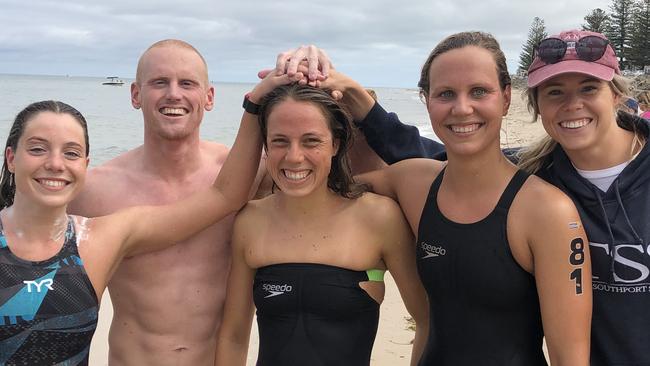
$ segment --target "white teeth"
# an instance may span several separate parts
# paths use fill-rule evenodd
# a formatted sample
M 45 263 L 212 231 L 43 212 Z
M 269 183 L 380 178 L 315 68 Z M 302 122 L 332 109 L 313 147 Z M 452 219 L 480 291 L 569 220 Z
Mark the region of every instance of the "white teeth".
M 283 170 L 285 177 L 291 180 L 299 180 L 304 179 L 308 175 L 310 171 L 309 170 L 305 170 L 298 172 L 294 172 L 286 170 Z
M 42 179 L 38 181 L 45 186 L 54 187 L 61 187 L 65 186 L 66 182 L 58 180 L 52 180 Z
M 186 113 L 185 109 L 181 108 L 161 108 L 160 111 L 162 114 L 169 115 L 185 115 Z
M 453 132 L 458 133 L 469 133 L 477 130 L 480 126 L 480 124 L 476 123 L 475 124 L 465 125 L 451 125 L 450 127 Z
M 564 128 L 571 129 L 576 129 L 584 126 L 590 123 L 590 120 L 586 118 L 582 119 L 569 121 L 564 121 L 560 122 L 560 126 Z

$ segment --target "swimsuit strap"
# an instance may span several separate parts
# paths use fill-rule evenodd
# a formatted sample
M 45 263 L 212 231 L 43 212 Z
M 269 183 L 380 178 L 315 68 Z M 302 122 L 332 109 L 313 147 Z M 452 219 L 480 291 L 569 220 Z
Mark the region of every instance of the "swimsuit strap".
M 498 202 L 497 207 L 508 210 L 518 192 L 528 178 L 529 174 L 522 170 L 518 170 L 515 174 L 511 179 Z

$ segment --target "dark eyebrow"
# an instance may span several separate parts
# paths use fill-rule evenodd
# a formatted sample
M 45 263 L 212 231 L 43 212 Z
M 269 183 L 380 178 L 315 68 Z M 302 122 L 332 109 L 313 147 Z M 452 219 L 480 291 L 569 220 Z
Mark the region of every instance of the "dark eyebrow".
M 42 143 L 49 144 L 48 140 L 44 138 L 36 136 L 33 136 L 28 138 L 26 142 L 31 143 Z M 69 141 L 71 142 L 67 142 L 63 145 L 66 147 L 74 147 L 82 149 L 84 149 L 83 145 L 73 141 Z
M 29 137 L 26 141 L 28 142 L 37 143 L 49 143 L 49 141 L 47 139 L 36 136 L 31 136 L 33 137 Z

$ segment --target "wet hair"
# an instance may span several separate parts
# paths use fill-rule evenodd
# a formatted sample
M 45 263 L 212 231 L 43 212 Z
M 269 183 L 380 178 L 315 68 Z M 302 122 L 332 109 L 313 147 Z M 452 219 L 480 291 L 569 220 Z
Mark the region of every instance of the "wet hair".
M 33 103 L 24 108 L 21 112 L 18 113 L 12 125 L 7 138 L 6 146 L 4 152 L 5 156 L 0 176 L 0 208 L 8 207 L 12 205 L 14 199 L 16 187 L 15 185 L 14 174 L 9 171 L 6 156 L 6 152 L 9 147 L 15 152 L 17 151 L 18 143 L 23 134 L 28 122 L 34 118 L 41 112 L 51 112 L 59 114 L 67 114 L 71 116 L 80 123 L 83 129 L 86 148 L 84 149 L 87 157 L 89 153 L 89 140 L 86 120 L 78 110 L 68 104 L 58 101 L 47 100 Z
M 447 52 L 456 49 L 460 49 L 469 46 L 475 46 L 489 51 L 493 56 L 496 66 L 500 86 L 502 90 L 506 90 L 506 86 L 511 85 L 511 79 L 507 67 L 506 58 L 497 41 L 491 34 L 477 31 L 461 32 L 449 36 L 443 40 L 432 50 L 424 64 L 421 71 L 421 76 L 418 85 L 420 92 L 420 96 L 425 99 L 428 95 L 430 84 L 430 68 L 435 58 Z
M 286 100 L 309 103 L 319 108 L 328 123 L 328 127 L 332 134 L 333 140 L 338 140 L 338 150 L 332 158 L 331 169 L 328 176 L 327 184 L 330 189 L 341 196 L 347 198 L 359 198 L 367 189 L 366 185 L 355 183 L 352 176 L 349 158 L 347 153 L 352 143 L 353 136 L 352 119 L 349 113 L 330 96 L 329 92 L 309 86 L 304 86 L 296 83 L 277 87 L 263 98 L 258 118 L 264 142 L 264 148 L 268 150 L 267 141 L 268 130 L 267 125 L 269 116 L 275 107 Z
M 537 142 L 528 147 L 522 149 L 517 153 L 518 167 L 530 173 L 535 173 L 541 169 L 545 161 L 558 144 L 557 142 L 547 135 Z M 639 128 L 637 124 L 637 118 L 629 113 L 619 109 L 616 115 L 617 125 L 621 128 L 633 132 L 635 137 L 631 147 L 631 151 L 645 143 L 646 138 L 643 132 Z M 608 82 L 610 88 L 615 95 L 620 97 L 622 102 L 630 92 L 629 81 L 621 75 L 615 74 L 612 80 Z M 533 121 L 537 120 L 540 114 L 538 102 L 538 87 L 534 88 L 528 88 L 526 94 L 528 109 L 533 116 Z
M 184 41 L 176 39 L 164 39 L 154 43 L 146 49 L 140 57 L 137 65 L 136 74 L 136 83 L 140 84 L 139 83 L 143 80 L 140 80 L 143 66 L 143 61 L 147 53 L 151 50 L 157 48 L 161 48 L 165 47 L 186 49 L 191 51 L 198 55 L 202 62 L 205 68 L 206 80 L 206 84 L 208 80 L 208 69 L 207 62 L 198 50 L 190 44 Z

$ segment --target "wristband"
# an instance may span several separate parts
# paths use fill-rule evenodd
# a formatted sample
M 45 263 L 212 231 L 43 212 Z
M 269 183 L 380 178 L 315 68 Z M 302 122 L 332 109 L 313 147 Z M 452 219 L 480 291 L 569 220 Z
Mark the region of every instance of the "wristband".
M 243 107 L 245 111 L 249 113 L 254 115 L 258 115 L 261 107 L 260 105 L 253 102 L 249 100 L 249 96 L 247 93 L 244 98 L 242 107 Z

